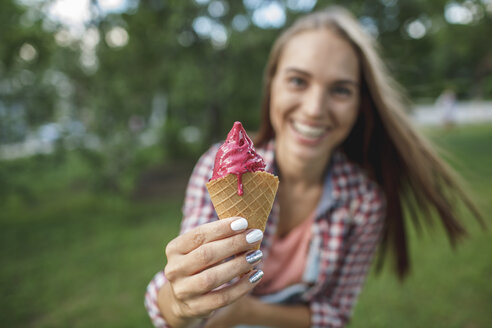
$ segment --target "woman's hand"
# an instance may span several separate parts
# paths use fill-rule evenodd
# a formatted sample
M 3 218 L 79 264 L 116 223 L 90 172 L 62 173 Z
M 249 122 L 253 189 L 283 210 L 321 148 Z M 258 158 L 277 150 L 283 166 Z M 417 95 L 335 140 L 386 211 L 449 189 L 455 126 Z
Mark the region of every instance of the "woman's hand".
M 169 324 L 174 327 L 184 327 L 194 323 L 199 318 L 208 317 L 216 310 L 234 302 L 246 294 L 255 286 L 262 274 L 257 272 L 247 275 L 243 275 L 251 270 L 262 258 L 261 251 L 252 251 L 262 239 L 263 233 L 258 229 L 246 231 L 247 223 L 245 219 L 236 217 L 217 221 L 202 225 L 172 240 L 166 247 L 166 253 L 168 262 L 165 269 L 165 275 L 168 281 L 159 292 L 158 301 L 162 313 Z M 240 277 L 235 283 L 219 289 L 215 289 L 230 281 L 236 277 Z M 222 261 L 235 255 L 235 258 L 226 262 Z

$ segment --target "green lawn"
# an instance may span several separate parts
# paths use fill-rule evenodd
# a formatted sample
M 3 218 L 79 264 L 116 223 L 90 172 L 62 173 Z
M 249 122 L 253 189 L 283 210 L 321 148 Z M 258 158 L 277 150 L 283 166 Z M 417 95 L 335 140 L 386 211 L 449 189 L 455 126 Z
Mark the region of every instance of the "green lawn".
M 488 125 L 460 127 L 449 132 L 438 129 L 426 131 L 439 146 L 447 151 L 450 162 L 461 173 L 484 215 L 489 227 L 485 232 L 473 218 L 465 218 L 470 235 L 455 251 L 451 249 L 442 229 L 438 224 L 418 238 L 413 230 L 411 241 L 412 275 L 401 285 L 388 268 L 380 275 L 371 274 L 362 293 L 354 313 L 350 328 L 367 327 L 438 327 L 447 328 L 458 327 L 465 328 L 492 327 L 492 285 L 490 281 L 492 274 L 491 212 L 492 206 L 492 126 Z
M 164 265 L 164 245 L 177 233 L 180 217 L 181 195 L 170 199 L 139 202 L 112 195 L 89 192 L 80 181 L 87 173 L 72 166 L 52 168 L 48 164 L 42 169 L 24 168 L 23 178 L 33 182 L 32 195 L 26 199 L 15 195 L 7 195 L 0 214 L 0 327 L 132 327 L 151 326 L 143 306 L 144 289 L 152 275 Z M 490 311 L 492 304 L 492 285 L 488 282 L 492 274 L 492 250 L 490 232 L 485 232 L 471 219 L 467 219 L 471 236 L 454 253 L 449 247 L 441 228 L 437 225 L 434 230 L 437 234 L 426 233 L 419 240 L 413 233 L 411 239 L 413 274 L 401 285 L 388 269 L 378 276 L 371 274 L 357 306 L 350 327 L 462 327 L 471 328 L 492 326 Z M 429 130 L 427 133 L 456 159 L 453 163 L 466 178 L 486 217 L 490 221 L 492 190 L 492 125 L 459 127 L 452 131 Z

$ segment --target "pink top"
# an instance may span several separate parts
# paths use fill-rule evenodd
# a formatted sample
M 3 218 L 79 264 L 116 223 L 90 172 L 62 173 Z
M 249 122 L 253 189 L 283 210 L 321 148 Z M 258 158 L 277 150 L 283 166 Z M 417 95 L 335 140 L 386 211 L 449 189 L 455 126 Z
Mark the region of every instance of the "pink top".
M 265 261 L 263 267 L 264 275 L 260 283 L 255 289 L 255 294 L 261 295 L 270 294 L 281 290 L 288 286 L 302 282 L 302 279 L 305 268 L 311 232 L 312 223 L 314 218 L 314 213 L 309 218 L 289 232 L 286 236 L 280 239 L 275 235 L 268 258 Z

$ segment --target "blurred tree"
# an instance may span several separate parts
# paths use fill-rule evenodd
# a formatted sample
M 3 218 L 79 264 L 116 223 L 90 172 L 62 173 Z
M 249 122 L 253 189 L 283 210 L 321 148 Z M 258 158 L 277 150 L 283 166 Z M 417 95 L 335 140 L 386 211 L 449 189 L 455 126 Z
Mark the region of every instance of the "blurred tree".
M 54 105 L 57 99 L 56 88 L 47 76 L 51 68 L 51 61 L 55 48 L 53 35 L 42 28 L 42 16 L 38 16 L 35 9 L 28 10 L 12 0 L 0 1 L 0 143 L 8 143 L 23 140 L 28 132 L 30 126 L 36 126 L 44 122 L 52 120 L 54 113 Z
M 3 0 L 0 5 L 0 144 L 22 140 L 32 128 L 50 121 L 61 122 L 68 134 L 74 122 L 82 122 L 86 134 L 75 142 L 73 137 L 68 145 L 93 149 L 86 152 L 102 184 L 118 189 L 118 179 L 135 163 L 138 149 L 157 142 L 164 157 L 195 157 L 206 147 L 222 138 L 235 120 L 241 120 L 250 131 L 258 128 L 263 70 L 271 46 L 281 27 L 308 11 L 322 8 L 327 5 L 339 4 L 349 8 L 359 19 L 368 31 L 377 37 L 389 67 L 414 99 L 434 99 L 444 88 L 452 86 L 462 99 L 474 97 L 492 98 L 492 45 L 489 34 L 492 29 L 492 0 L 451 1 L 447 0 L 312 1 L 280 0 L 258 1 L 203 0 L 199 1 L 153 0 L 127 1 L 127 11 L 106 13 L 97 0 L 90 0 L 91 18 L 81 36 L 73 36 L 68 28 L 46 16 L 50 1 L 34 1 L 27 7 L 28 0 Z M 277 23 L 260 24 L 258 17 L 266 7 L 275 9 L 280 19 Z

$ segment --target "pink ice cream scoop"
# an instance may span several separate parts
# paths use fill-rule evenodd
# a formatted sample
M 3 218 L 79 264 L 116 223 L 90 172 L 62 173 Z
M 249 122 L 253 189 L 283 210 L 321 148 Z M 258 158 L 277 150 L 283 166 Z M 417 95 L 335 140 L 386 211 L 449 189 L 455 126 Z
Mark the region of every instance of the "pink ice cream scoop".
M 234 124 L 225 141 L 220 147 L 216 155 L 213 173 L 211 180 L 214 180 L 225 176 L 229 174 L 234 174 L 237 176 L 238 186 L 238 194 L 242 196 L 243 192 L 242 180 L 241 178 L 244 173 L 249 172 L 264 171 L 266 165 L 262 157 L 256 153 L 252 142 L 240 122 L 236 121 Z

